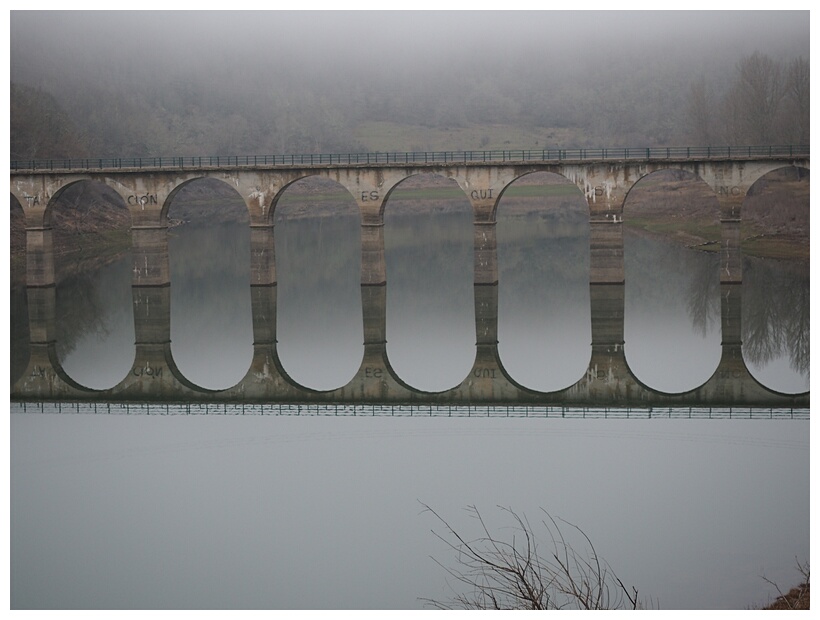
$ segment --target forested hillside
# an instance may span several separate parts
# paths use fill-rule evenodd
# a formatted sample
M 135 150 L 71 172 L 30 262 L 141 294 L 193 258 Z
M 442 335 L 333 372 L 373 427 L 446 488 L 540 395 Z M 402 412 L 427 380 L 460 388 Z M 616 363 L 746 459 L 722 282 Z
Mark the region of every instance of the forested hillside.
M 457 13 L 384 14 L 280 13 L 211 15 L 206 13 L 65 13 L 58 16 L 14 12 L 11 21 L 11 159 L 408 150 L 790 143 L 808 143 L 809 96 L 808 21 L 804 36 L 785 35 L 775 19 L 769 25 L 735 16 L 726 29 L 722 13 L 709 20 L 663 18 L 663 12 L 639 19 L 617 13 L 606 16 L 546 12 L 521 15 Z

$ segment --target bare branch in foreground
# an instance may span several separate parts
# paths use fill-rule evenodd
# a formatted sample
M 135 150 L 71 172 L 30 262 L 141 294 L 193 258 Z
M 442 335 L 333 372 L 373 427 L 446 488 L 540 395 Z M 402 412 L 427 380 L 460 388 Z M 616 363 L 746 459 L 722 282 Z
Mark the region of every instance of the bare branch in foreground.
M 777 583 L 763 576 L 762 579 L 776 589 L 778 593 L 776 600 L 765 608 L 771 610 L 801 610 L 810 609 L 810 567 L 809 562 L 802 563 L 796 558 L 797 568 L 804 580 L 801 584 L 786 593 L 783 593 Z
M 469 515 L 479 523 L 479 535 L 470 540 L 458 532 L 432 508 L 423 504 L 426 511 L 434 515 L 443 528 L 443 534 L 432 530 L 433 534 L 447 545 L 456 554 L 456 567 L 451 568 L 434 559 L 457 582 L 467 588 L 463 594 L 454 589 L 454 598 L 449 601 L 423 599 L 429 606 L 440 609 L 637 609 L 641 607 L 636 588 L 627 588 L 606 562 L 599 557 L 589 537 L 576 525 L 555 517 L 544 511 L 545 518 L 541 520 L 550 547 L 543 553 L 535 531 L 526 518 L 509 508 L 499 507 L 513 522 L 511 539 L 507 542 L 492 534 L 476 506 L 468 506 Z M 570 535 L 580 540 L 576 546 L 567 539 Z

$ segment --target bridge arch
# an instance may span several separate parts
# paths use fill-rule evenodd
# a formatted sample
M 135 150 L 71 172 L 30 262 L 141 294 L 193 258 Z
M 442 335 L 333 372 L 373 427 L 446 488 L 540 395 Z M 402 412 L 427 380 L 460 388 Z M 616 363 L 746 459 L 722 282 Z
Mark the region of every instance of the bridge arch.
M 476 358 L 476 329 L 474 243 L 474 212 L 472 204 L 455 179 L 434 172 L 408 176 L 392 187 L 384 202 L 384 237 L 386 276 L 386 353 L 390 366 L 403 384 L 425 392 L 440 392 L 461 384 L 471 371 Z
M 203 196 L 194 196 L 198 193 L 202 194 L 204 188 L 220 197 L 235 202 L 234 196 L 242 197 L 235 187 L 226 179 L 216 175 L 206 174 L 200 174 L 189 176 L 173 186 L 162 201 L 158 223 L 165 226 L 169 225 L 169 213 L 172 207 L 179 209 L 181 196 L 183 204 L 187 206 L 196 199 L 203 202 L 207 199 Z M 145 202 L 146 205 L 151 206 L 157 204 L 157 198 L 146 192 L 144 196 L 131 196 L 131 206 L 139 207 L 141 202 Z
M 127 375 L 135 356 L 134 318 L 131 291 L 132 244 L 129 232 L 131 216 L 121 195 L 100 177 L 71 180 L 55 191 L 47 206 L 44 218 L 51 226 L 51 244 L 43 249 L 55 264 L 53 281 L 56 285 L 54 334 L 57 343 L 54 353 L 57 372 L 65 374 L 65 383 L 95 390 L 107 389 L 116 385 Z
M 321 174 L 303 176 L 288 183 L 277 195 L 273 226 L 277 268 L 280 275 L 277 280 L 276 349 L 284 377 L 297 387 L 313 391 L 327 391 L 337 389 L 349 383 L 359 369 L 364 354 L 362 293 L 361 288 L 362 254 L 360 209 L 349 189 L 333 178 Z
M 126 201 L 119 185 L 106 178 L 89 175 L 62 179 L 62 181 L 46 202 L 42 215 L 41 226 L 50 227 L 54 226 L 53 218 L 55 209 L 59 209 L 61 204 L 65 204 L 67 200 L 76 201 L 78 192 L 82 192 L 85 187 L 96 187 L 98 196 L 102 197 L 113 206 L 122 207 L 127 211 Z
M 253 357 L 253 324 L 250 289 L 250 215 L 245 201 L 239 192 L 223 179 L 210 177 L 194 177 L 186 180 L 173 189 L 163 205 L 164 219 L 170 226 L 167 233 L 167 248 L 170 288 L 170 355 L 176 368 L 192 384 L 206 390 L 222 390 L 234 386 L 246 376 Z M 209 306 L 209 312 L 200 312 L 201 306 Z
M 810 188 L 809 171 L 805 168 L 785 167 L 775 169 L 760 177 L 750 188 L 745 198 L 741 212 L 741 228 L 743 269 L 741 327 L 742 355 L 752 377 L 771 391 L 797 394 L 809 391 L 809 360 L 810 304 L 809 300 Z M 776 276 L 770 259 L 775 259 L 778 264 Z
M 496 228 L 498 252 L 498 353 L 504 368 L 517 385 L 541 392 L 552 392 L 571 386 L 583 376 L 591 359 L 591 319 L 589 273 L 589 246 L 590 232 L 588 204 L 579 188 L 567 178 L 552 172 L 529 172 L 520 175 L 504 188 L 496 204 Z
M 455 174 L 451 174 L 446 170 L 415 171 L 407 170 L 397 179 L 393 179 L 388 189 L 384 194 L 379 215 L 383 222 L 386 207 L 392 198 L 394 202 L 412 200 L 444 201 L 448 200 L 452 201 L 460 200 L 463 195 L 465 201 L 469 202 L 468 196 L 463 187 L 463 181 L 459 180 Z M 414 191 L 420 194 L 416 197 L 409 195 Z M 456 187 L 459 191 L 455 192 Z
M 332 175 L 323 170 L 307 170 L 303 171 L 298 171 L 288 175 L 276 192 L 266 216 L 268 222 L 272 224 L 277 215 L 276 210 L 283 196 L 288 196 L 287 192 L 294 189 L 294 184 L 302 185 L 306 183 L 310 183 L 311 178 L 317 180 L 320 187 L 330 188 L 331 186 L 327 183 L 332 183 L 334 187 L 339 187 L 344 189 L 351 199 L 355 200 L 355 189 L 346 184 L 344 178 L 335 178 L 339 175 Z M 299 195 L 305 193 L 300 191 Z
M 792 173 L 800 175 L 804 172 L 808 173 L 810 169 L 808 161 L 806 161 L 804 166 L 793 163 L 788 164 L 784 162 L 770 163 L 762 163 L 749 168 L 747 182 L 750 189 L 761 181 L 775 173 L 782 171 L 788 175 Z
M 721 304 L 719 248 L 721 239 L 720 204 L 712 191 L 700 177 L 685 169 L 675 168 L 658 170 L 643 176 L 630 190 L 624 204 L 624 354 L 630 370 L 642 384 L 657 392 L 676 394 L 687 392 L 705 383 L 714 373 L 721 360 Z

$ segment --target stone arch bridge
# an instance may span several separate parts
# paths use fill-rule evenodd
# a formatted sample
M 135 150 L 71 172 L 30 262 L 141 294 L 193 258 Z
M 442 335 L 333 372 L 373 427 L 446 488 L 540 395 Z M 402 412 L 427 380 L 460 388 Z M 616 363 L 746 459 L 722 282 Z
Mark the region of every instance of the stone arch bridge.
M 30 369 L 12 389 L 13 398 L 101 398 L 130 400 L 221 400 L 360 402 L 544 403 L 588 405 L 713 405 L 808 406 L 808 394 L 793 396 L 774 393 L 753 380 L 741 357 L 739 284 L 742 280 L 740 237 L 741 206 L 750 187 L 767 173 L 785 167 L 809 168 L 809 147 L 684 148 L 367 154 L 259 157 L 86 160 L 12 163 L 11 192 L 24 210 L 26 225 L 26 273 L 32 325 L 32 359 Z M 687 171 L 712 188 L 720 206 L 723 357 L 715 374 L 705 385 L 684 394 L 664 396 L 642 385 L 629 370 L 623 355 L 623 204 L 632 187 L 647 174 L 666 169 Z M 589 209 L 593 355 L 586 376 L 568 389 L 548 394 L 534 393 L 514 384 L 501 367 L 497 352 L 497 267 L 495 217 L 499 198 L 516 179 L 534 172 L 553 172 L 573 182 L 585 196 Z M 477 347 L 475 368 L 460 386 L 444 393 L 426 394 L 405 386 L 393 374 L 385 353 L 385 312 L 384 207 L 392 190 L 404 179 L 428 172 L 454 180 L 471 203 L 474 217 L 474 271 Z M 274 257 L 273 214 L 280 196 L 290 184 L 313 175 L 336 181 L 351 193 L 361 213 L 362 290 L 364 315 L 365 354 L 361 370 L 347 387 L 319 394 L 292 384 L 282 370 L 275 352 L 275 327 L 257 317 L 275 315 L 276 270 Z M 170 355 L 170 334 L 165 287 L 170 284 L 166 214 L 175 194 L 189 182 L 204 178 L 219 179 L 241 194 L 250 216 L 255 349 L 259 349 L 246 379 L 234 388 L 215 393 L 192 386 L 177 371 Z M 53 348 L 53 324 L 49 291 L 55 282 L 51 221 L 53 204 L 70 184 L 89 180 L 104 183 L 119 193 L 131 214 L 137 356 L 133 373 L 121 384 L 100 394 L 76 385 L 60 370 Z M 155 299 L 160 315 L 140 317 L 143 297 Z

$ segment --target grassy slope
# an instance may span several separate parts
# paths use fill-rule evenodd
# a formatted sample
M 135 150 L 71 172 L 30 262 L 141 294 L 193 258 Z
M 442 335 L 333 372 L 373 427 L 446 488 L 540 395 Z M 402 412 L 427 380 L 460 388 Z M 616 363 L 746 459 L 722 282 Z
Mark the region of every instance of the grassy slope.
M 536 150 L 550 148 L 568 148 L 579 145 L 577 128 L 552 128 L 538 127 L 526 128 L 501 124 L 473 125 L 443 129 L 421 125 L 404 125 L 383 121 L 371 121 L 358 124 L 353 130 L 354 137 L 368 149 L 381 152 L 491 150 Z

